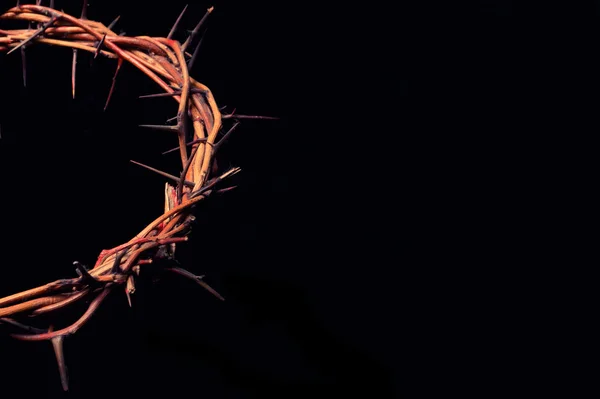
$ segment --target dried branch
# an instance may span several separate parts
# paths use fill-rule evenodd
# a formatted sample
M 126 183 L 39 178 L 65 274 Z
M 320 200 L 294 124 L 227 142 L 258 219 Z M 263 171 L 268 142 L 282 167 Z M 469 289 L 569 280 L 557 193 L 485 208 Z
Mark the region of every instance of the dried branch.
M 208 87 L 189 76 L 189 71 L 197 57 L 202 38 L 191 54 L 185 50 L 191 47 L 213 8 L 211 6 L 183 44 L 172 39 L 187 7 L 183 10 L 166 38 L 143 36 L 131 37 L 111 31 L 119 17 L 106 26 L 102 23 L 87 19 L 87 0 L 83 1 L 81 16 L 77 18 L 55 9 L 53 0 L 48 8 L 39 4 L 19 4 L 0 15 L 0 20 L 21 21 L 27 25 L 22 29 L 0 30 L 0 53 L 11 54 L 19 49 L 21 55 L 23 84 L 26 85 L 26 52 L 32 43 L 72 48 L 71 91 L 75 99 L 77 55 L 81 51 L 118 60 L 104 109 L 106 110 L 114 92 L 119 71 L 125 62 L 136 68 L 162 89 L 163 93 L 140 97 L 145 98 L 166 96 L 173 99 L 177 105 L 177 124 L 173 126 L 143 126 L 176 132 L 181 161 L 182 173 L 177 177 L 134 161 L 132 162 L 158 173 L 177 183 L 176 187 L 167 185 L 164 213 L 157 217 L 129 241 L 100 253 L 93 268 L 89 270 L 79 263 L 74 263 L 78 277 L 59 280 L 0 299 L 0 324 L 23 329 L 27 334 L 11 334 L 17 339 L 29 341 L 51 340 L 57 358 L 63 389 L 68 390 L 68 379 L 63 350 L 63 338 L 73 334 L 89 320 L 115 286 L 123 286 L 131 307 L 131 296 L 135 290 L 134 275 L 138 275 L 143 267 L 164 256 L 166 247 L 173 256 L 177 244 L 187 241 L 195 205 L 212 192 L 224 192 L 232 188 L 214 189 L 221 181 L 239 172 L 240 168 L 233 168 L 220 176 L 208 180 L 216 151 L 228 137 L 237 124 L 216 144 L 223 118 L 244 119 L 276 119 L 271 117 L 250 116 L 230 114 L 222 116 L 212 93 Z M 15 319 L 22 316 L 35 317 L 44 314 L 51 318 L 56 312 L 96 294 L 85 313 L 71 325 L 57 330 L 31 327 Z M 198 277 L 184 269 L 167 267 L 171 271 L 195 281 L 223 301 L 221 296 Z M 188 146 L 193 147 L 188 157 Z M 186 63 L 186 56 L 192 59 Z

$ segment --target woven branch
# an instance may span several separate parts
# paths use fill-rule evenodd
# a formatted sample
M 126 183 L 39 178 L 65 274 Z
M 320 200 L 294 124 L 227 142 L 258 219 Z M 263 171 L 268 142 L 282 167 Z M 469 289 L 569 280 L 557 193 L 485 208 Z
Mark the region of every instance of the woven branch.
M 217 188 L 221 181 L 237 173 L 241 169 L 233 168 L 219 176 L 210 176 L 213 158 L 220 143 L 215 142 L 222 125 L 222 116 L 209 88 L 189 76 L 189 64 L 185 57 L 191 57 L 186 49 L 193 40 L 201 24 L 212 10 L 212 6 L 184 45 L 171 39 L 175 26 L 167 38 L 142 36 L 130 37 L 117 34 L 101 23 L 87 19 L 85 11 L 77 18 L 52 8 L 35 5 L 17 5 L 0 16 L 0 20 L 18 20 L 30 23 L 28 29 L 0 30 L 0 53 L 20 51 L 24 63 L 25 49 L 34 44 L 43 44 L 73 48 L 73 67 L 72 90 L 75 97 L 75 69 L 78 50 L 118 60 L 117 68 L 107 103 L 113 91 L 116 75 L 123 62 L 128 62 L 147 76 L 178 104 L 175 126 L 154 126 L 177 134 L 182 168 L 181 176 L 166 175 L 174 184 L 165 183 L 165 211 L 129 241 L 118 246 L 101 252 L 94 267 L 89 270 L 79 264 L 75 264 L 79 277 L 59 280 L 0 299 L 0 323 L 23 329 L 26 334 L 12 334 L 14 338 L 30 341 L 51 340 L 56 352 L 64 390 L 68 389 L 62 346 L 63 338 L 74 333 L 86 323 L 109 293 L 122 286 L 128 298 L 135 289 L 134 278 L 144 266 L 156 260 L 173 257 L 176 244 L 187 240 L 193 216 L 193 207 L 212 193 L 227 190 Z M 25 325 L 13 319 L 14 317 L 50 314 L 81 300 L 91 300 L 89 308 L 76 322 L 66 328 L 42 330 Z M 169 270 L 194 280 L 219 298 L 224 299 L 199 277 L 178 267 L 164 266 Z M 269 118 L 243 116 L 239 118 Z M 234 114 L 223 116 L 236 119 Z

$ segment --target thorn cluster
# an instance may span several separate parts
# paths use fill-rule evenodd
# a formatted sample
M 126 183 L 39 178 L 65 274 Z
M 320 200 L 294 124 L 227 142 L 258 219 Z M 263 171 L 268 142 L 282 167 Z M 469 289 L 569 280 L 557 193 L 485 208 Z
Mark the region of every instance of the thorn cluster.
M 116 68 L 105 106 L 106 110 L 114 91 L 118 73 L 124 63 L 130 64 L 151 79 L 163 92 L 142 98 L 168 97 L 173 99 L 177 109 L 175 125 L 140 125 L 153 129 L 168 132 L 175 135 L 179 146 L 163 153 L 179 150 L 182 172 L 176 176 L 135 161 L 130 161 L 174 182 L 165 184 L 165 212 L 156 218 L 127 242 L 101 252 L 91 270 L 78 262 L 73 263 L 77 277 L 59 280 L 15 294 L 0 298 L 0 324 L 22 332 L 10 334 L 15 338 L 27 341 L 50 341 L 55 351 L 63 388 L 68 390 L 68 379 L 63 350 L 64 339 L 78 330 L 89 320 L 109 294 L 119 287 L 123 288 L 130 307 L 135 289 L 135 279 L 147 265 L 158 259 L 172 259 L 177 244 L 187 240 L 194 217 L 192 213 L 195 205 L 212 194 L 226 192 L 234 187 L 220 187 L 223 181 L 239 172 L 240 168 L 233 168 L 221 173 L 214 167 L 216 152 L 240 122 L 234 124 L 221 139 L 217 140 L 224 119 L 274 119 L 267 117 L 231 114 L 222 115 L 209 88 L 191 77 L 189 71 L 197 58 L 202 38 L 196 43 L 196 39 L 214 7 L 209 8 L 183 44 L 173 39 L 187 6 L 180 14 L 167 37 L 130 36 L 112 31 L 119 17 L 107 25 L 87 18 L 87 0 L 84 0 L 80 18 L 74 17 L 56 9 L 52 0 L 47 7 L 39 0 L 34 4 L 21 4 L 18 0 L 16 6 L 0 15 L 0 54 L 8 55 L 19 50 L 21 55 L 23 86 L 27 82 L 26 50 L 39 44 L 72 48 L 71 91 L 74 99 L 76 93 L 77 61 L 82 52 L 92 54 L 94 59 L 101 56 L 117 60 Z M 89 307 L 78 319 L 66 327 L 55 329 L 52 325 L 44 329 L 23 324 L 18 318 L 31 318 L 43 314 L 50 315 L 82 300 L 89 300 Z M 221 300 L 225 300 L 200 277 L 170 262 L 156 262 L 170 272 L 191 279 Z M 1 25 L 2 20 L 16 20 L 28 23 L 24 29 L 2 30 Z M 186 61 L 187 52 L 194 44 L 190 60 Z

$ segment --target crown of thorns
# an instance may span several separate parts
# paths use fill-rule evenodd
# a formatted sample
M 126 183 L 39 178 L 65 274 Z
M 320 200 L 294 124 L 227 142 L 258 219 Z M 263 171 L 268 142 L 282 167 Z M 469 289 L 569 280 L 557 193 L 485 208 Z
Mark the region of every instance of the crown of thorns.
M 155 262 L 164 259 L 173 260 L 176 244 L 187 240 L 194 217 L 192 213 L 195 205 L 212 194 L 226 192 L 234 187 L 223 187 L 222 181 L 238 173 L 241 169 L 234 167 L 219 175 L 213 176 L 212 162 L 218 149 L 238 125 L 240 119 L 277 119 L 268 117 L 221 113 L 209 88 L 191 77 L 189 73 L 196 59 L 202 39 L 198 37 L 213 7 L 209 8 L 183 44 L 172 39 L 187 7 L 180 14 L 167 37 L 129 36 L 112 31 L 119 17 L 107 26 L 88 19 L 86 14 L 87 0 L 84 0 L 81 16 L 77 18 L 55 9 L 53 0 L 48 7 L 41 6 L 39 0 L 34 4 L 18 4 L 0 16 L 0 20 L 18 20 L 28 24 L 24 29 L 0 30 L 0 53 L 20 52 L 23 70 L 23 84 L 26 85 L 26 48 L 38 44 L 73 48 L 71 92 L 75 99 L 77 55 L 81 51 L 118 60 L 104 109 L 109 105 L 119 70 L 124 62 L 129 62 L 156 83 L 164 92 L 140 97 L 171 97 L 178 103 L 175 125 L 140 125 L 149 128 L 172 132 L 177 136 L 178 146 L 166 152 L 179 151 L 182 169 L 178 177 L 134 161 L 130 161 L 166 177 L 171 183 L 165 183 L 165 198 L 164 213 L 151 222 L 130 240 L 114 248 L 101 251 L 94 266 L 90 268 L 74 261 L 77 277 L 59 280 L 0 299 L 0 323 L 22 330 L 10 336 L 25 341 L 51 341 L 57 358 L 63 389 L 68 391 L 68 380 L 62 346 L 65 337 L 73 334 L 87 322 L 108 295 L 118 287 L 123 287 L 131 307 L 131 295 L 135 290 L 135 278 L 144 266 L 151 263 L 160 263 L 164 269 L 191 279 L 222 300 L 224 299 L 199 276 L 177 266 L 177 262 Z M 67 327 L 54 330 L 52 326 L 42 329 L 23 324 L 19 319 L 24 316 L 29 317 L 53 313 L 80 301 L 89 301 L 89 307 L 77 320 Z M 218 136 L 227 118 L 235 122 L 224 135 Z

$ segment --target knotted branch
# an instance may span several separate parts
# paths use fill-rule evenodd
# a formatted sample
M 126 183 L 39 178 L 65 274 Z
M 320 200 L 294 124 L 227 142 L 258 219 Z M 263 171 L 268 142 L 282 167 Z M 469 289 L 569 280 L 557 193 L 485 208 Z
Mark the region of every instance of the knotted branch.
M 101 252 L 94 267 L 89 269 L 79 263 L 75 264 L 78 277 L 59 280 L 0 299 L 0 324 L 23 329 L 24 333 L 11 335 L 16 338 L 29 341 L 52 340 L 59 365 L 63 385 L 66 389 L 66 369 L 62 352 L 63 338 L 74 333 L 89 320 L 105 298 L 118 286 L 123 286 L 128 297 L 135 291 L 134 278 L 145 265 L 153 263 L 154 259 L 172 259 L 176 244 L 187 240 L 193 219 L 193 207 L 213 192 L 225 192 L 228 188 L 217 188 L 221 181 L 239 172 L 239 168 L 233 168 L 218 176 L 211 176 L 215 152 L 221 143 L 215 143 L 224 119 L 210 89 L 190 76 L 189 70 L 194 60 L 185 60 L 191 53 L 196 57 L 198 51 L 190 49 L 213 7 L 209 8 L 183 45 L 171 38 L 181 19 L 181 14 L 167 37 L 129 36 L 116 34 L 112 29 L 119 17 L 107 27 L 102 23 L 88 19 L 85 8 L 79 18 L 55 9 L 52 1 L 50 8 L 37 4 L 18 4 L 0 16 L 0 23 L 4 20 L 22 21 L 28 25 L 22 29 L 0 30 L 0 53 L 11 54 L 19 49 L 22 58 L 24 84 L 26 74 L 25 51 L 40 44 L 73 48 L 72 76 L 71 89 L 75 97 L 76 64 L 78 51 L 117 60 L 116 70 L 106 104 L 108 106 L 120 67 L 125 62 L 135 67 L 161 88 L 163 93 L 146 97 L 168 96 L 177 103 L 176 126 L 162 126 L 162 130 L 173 133 L 177 140 L 182 171 L 178 177 L 147 167 L 174 181 L 174 185 L 166 183 L 164 213 L 157 217 L 126 243 Z M 50 314 L 89 297 L 93 298 L 87 310 L 72 325 L 56 329 L 41 329 L 29 326 L 13 319 L 22 316 L 33 317 L 42 314 Z M 168 270 L 192 279 L 219 298 L 224 299 L 199 277 L 178 267 L 168 267 Z M 233 119 L 258 118 L 232 114 L 224 117 Z

